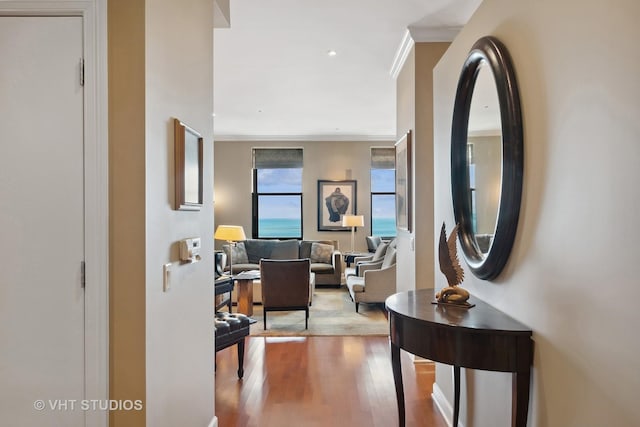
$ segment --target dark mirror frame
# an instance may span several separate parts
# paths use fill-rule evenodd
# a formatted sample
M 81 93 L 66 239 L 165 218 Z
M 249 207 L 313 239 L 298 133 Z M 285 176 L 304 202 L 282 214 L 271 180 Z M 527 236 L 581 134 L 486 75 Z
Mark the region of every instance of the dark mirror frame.
M 455 221 L 459 226 L 458 236 L 466 260 L 472 272 L 480 279 L 489 280 L 498 276 L 508 260 L 514 241 L 518 223 L 522 191 L 524 155 L 522 121 L 519 92 L 511 59 L 505 46 L 495 37 L 489 36 L 480 39 L 474 44 L 464 64 L 458 83 L 453 113 L 451 147 L 451 176 L 453 205 Z M 501 194 L 494 238 L 488 252 L 484 255 L 479 249 L 473 232 L 467 153 L 468 127 L 471 101 L 480 65 L 483 60 L 489 65 L 494 77 L 499 98 L 502 132 L 502 169 Z

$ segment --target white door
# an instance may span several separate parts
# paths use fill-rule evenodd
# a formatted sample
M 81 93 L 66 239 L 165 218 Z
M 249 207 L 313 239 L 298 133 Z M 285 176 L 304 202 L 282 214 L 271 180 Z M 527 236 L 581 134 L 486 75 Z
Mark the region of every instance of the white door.
M 83 91 L 79 78 L 83 46 L 82 17 L 0 16 L 0 424 L 8 426 L 84 426 L 84 414 L 79 406 L 84 394 L 84 291 L 81 281 L 81 265 L 84 255 L 83 168 Z

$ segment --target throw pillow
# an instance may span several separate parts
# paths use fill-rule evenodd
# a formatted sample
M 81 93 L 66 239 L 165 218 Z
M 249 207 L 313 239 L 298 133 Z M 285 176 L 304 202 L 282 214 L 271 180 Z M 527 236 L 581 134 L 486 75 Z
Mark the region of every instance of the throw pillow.
M 381 243 L 377 248 L 371 260 L 372 262 L 376 262 L 383 259 L 387 250 L 389 244 L 385 243 Z
M 232 246 L 232 264 L 248 264 L 248 257 L 245 246 L 243 242 L 238 242 Z
M 332 263 L 331 259 L 334 248 L 332 245 L 325 244 L 319 243 L 313 243 L 311 246 L 310 261 L 313 263 L 325 263 L 330 264 Z
M 296 240 L 287 240 L 275 242 L 273 249 L 269 259 L 284 260 L 298 259 L 299 247 L 299 242 Z
M 248 263 L 253 264 L 259 264 L 261 259 L 266 259 L 270 258 L 273 246 L 276 241 L 272 240 L 251 239 L 247 239 L 244 243 L 245 249 L 247 253 Z
M 385 269 L 392 266 L 392 265 L 396 263 L 396 249 L 390 247 L 387 250 L 381 266 L 381 269 Z

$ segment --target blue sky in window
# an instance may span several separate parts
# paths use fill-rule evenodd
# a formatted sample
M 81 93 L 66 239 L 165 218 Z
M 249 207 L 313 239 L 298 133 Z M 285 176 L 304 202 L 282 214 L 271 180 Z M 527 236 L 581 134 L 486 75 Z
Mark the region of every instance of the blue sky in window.
M 302 193 L 302 169 L 287 169 L 258 169 L 257 173 L 258 177 L 258 186 L 257 191 L 260 193 Z
M 375 218 L 395 218 L 395 195 L 372 195 L 372 216 Z
M 302 193 L 302 169 L 284 168 L 278 169 L 259 169 L 257 172 L 257 189 L 259 193 Z M 301 210 L 301 197 L 297 196 L 259 196 L 258 205 L 259 217 L 262 219 L 295 219 L 300 220 Z
M 371 169 L 371 191 L 375 193 L 376 192 L 395 192 L 395 169 Z
M 263 219 L 300 219 L 301 209 L 301 200 L 300 196 L 259 196 L 258 203 L 259 217 Z
M 371 169 L 371 189 L 372 193 L 381 192 L 395 192 L 395 169 Z M 372 218 L 395 218 L 395 195 L 372 195 Z

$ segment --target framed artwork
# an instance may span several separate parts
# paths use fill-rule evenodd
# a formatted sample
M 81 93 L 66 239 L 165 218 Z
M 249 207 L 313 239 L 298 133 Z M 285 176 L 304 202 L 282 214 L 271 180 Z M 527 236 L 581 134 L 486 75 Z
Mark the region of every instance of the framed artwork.
M 325 180 L 318 180 L 318 231 L 350 231 L 350 227 L 342 227 L 342 215 L 354 215 L 357 213 L 356 206 L 357 184 L 357 180 L 345 180 L 341 181 Z
M 395 145 L 396 155 L 396 218 L 397 228 L 401 230 L 411 231 L 412 220 L 411 216 L 412 210 L 412 150 L 412 135 L 411 130 L 404 134 Z
M 203 139 L 201 135 L 193 129 L 186 125 L 178 119 L 174 119 L 175 147 L 175 197 L 174 208 L 177 210 L 200 210 L 203 203 Z

